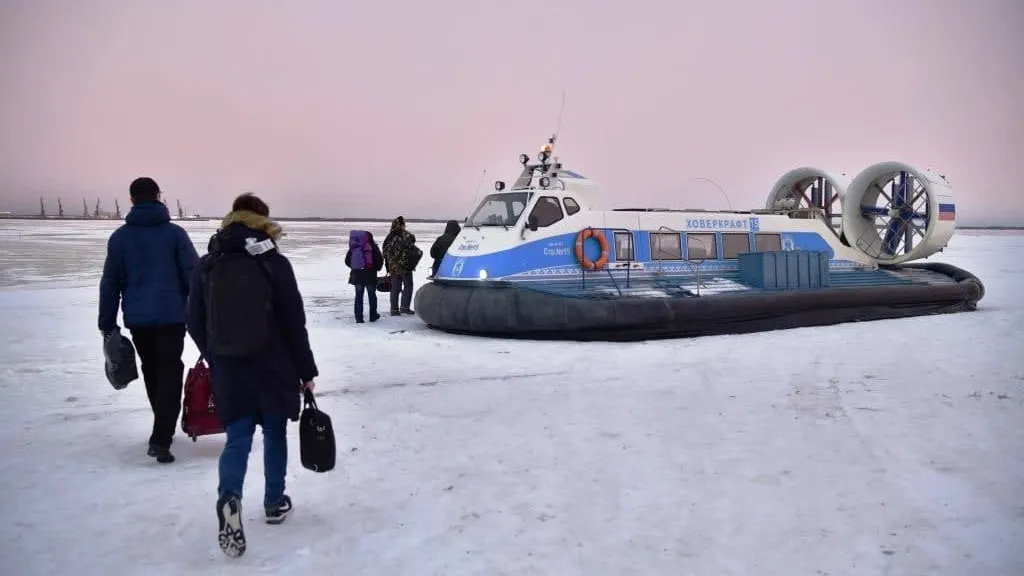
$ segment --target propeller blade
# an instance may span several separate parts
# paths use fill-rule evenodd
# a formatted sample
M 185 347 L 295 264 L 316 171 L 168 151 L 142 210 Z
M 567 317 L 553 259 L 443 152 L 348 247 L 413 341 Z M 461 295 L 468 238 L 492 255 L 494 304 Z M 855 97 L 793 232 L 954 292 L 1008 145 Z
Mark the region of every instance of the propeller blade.
M 903 208 L 907 204 L 908 196 L 908 180 L 906 171 L 901 171 L 900 173 L 898 186 L 894 181 L 893 207 L 899 209 Z
M 864 217 L 881 216 L 889 216 L 889 209 L 885 207 L 871 206 L 861 206 L 861 212 Z
M 883 241 L 887 255 L 895 255 L 899 243 L 899 239 L 905 225 L 904 221 L 898 218 L 893 218 L 889 222 L 885 236 Z

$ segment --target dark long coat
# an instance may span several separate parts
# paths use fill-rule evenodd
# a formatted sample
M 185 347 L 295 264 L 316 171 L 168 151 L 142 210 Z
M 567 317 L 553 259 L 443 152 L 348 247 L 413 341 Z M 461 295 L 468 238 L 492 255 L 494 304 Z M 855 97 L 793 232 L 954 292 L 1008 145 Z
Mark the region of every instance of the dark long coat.
M 260 242 L 270 237 L 264 231 L 251 228 L 241 223 L 232 223 L 218 232 L 210 241 L 210 253 L 201 258 L 193 275 L 188 305 L 187 324 L 189 333 L 209 365 L 218 416 L 225 425 L 244 417 L 253 417 L 259 422 L 263 414 L 272 414 L 298 420 L 301 404 L 301 383 L 319 376 L 309 342 L 303 302 L 290 261 L 275 248 L 258 256 L 266 265 L 273 293 L 275 335 L 267 352 L 251 359 L 211 356 L 208 352 L 206 326 L 206 304 L 203 288 L 205 273 L 212 255 L 218 252 L 244 251 L 247 237 Z

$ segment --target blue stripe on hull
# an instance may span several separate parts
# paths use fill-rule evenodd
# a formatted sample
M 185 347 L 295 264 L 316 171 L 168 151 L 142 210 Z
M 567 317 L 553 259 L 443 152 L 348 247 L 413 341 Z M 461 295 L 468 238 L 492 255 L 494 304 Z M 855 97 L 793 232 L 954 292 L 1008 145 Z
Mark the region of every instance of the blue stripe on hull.
M 657 276 L 648 274 L 644 276 L 634 275 L 627 282 L 624 276 L 611 277 L 601 274 L 588 274 L 585 281 L 582 276 L 537 278 L 517 283 L 529 289 L 571 297 L 598 298 L 633 295 L 651 297 L 693 297 L 699 294 L 703 296 L 726 293 L 764 292 L 741 282 L 738 271 L 701 275 L 699 289 L 696 275 L 673 275 Z M 914 284 L 916 282 L 883 269 L 875 270 L 832 270 L 829 274 L 829 287 L 822 289 L 831 290 L 849 288 Z
M 439 267 L 437 278 L 449 280 L 502 279 L 519 281 L 562 276 L 579 276 L 583 270 L 575 258 L 575 232 L 545 238 L 517 245 L 506 250 L 479 256 L 458 256 L 447 254 Z M 630 276 L 649 274 L 680 274 L 695 273 L 698 269 L 703 273 L 718 271 L 736 271 L 739 261 L 722 259 L 721 236 L 718 237 L 718 258 L 699 262 L 683 261 L 651 261 L 648 232 L 633 232 L 633 242 L 637 260 L 632 261 L 643 265 L 645 270 L 630 270 Z M 783 250 L 826 251 L 834 259 L 834 250 L 821 235 L 811 232 L 779 233 Z M 584 245 L 584 253 L 590 260 L 597 260 L 601 249 L 596 241 L 588 240 Z M 610 262 L 623 261 L 616 259 L 613 230 L 602 230 L 610 244 Z M 844 268 L 852 265 L 849 261 L 831 260 L 831 268 Z M 749 246 L 752 252 L 756 246 L 754 233 L 750 233 Z M 626 270 L 612 270 L 613 275 L 625 277 Z M 686 233 L 681 233 L 681 246 L 686 250 Z M 587 274 L 607 274 L 607 271 L 594 271 Z

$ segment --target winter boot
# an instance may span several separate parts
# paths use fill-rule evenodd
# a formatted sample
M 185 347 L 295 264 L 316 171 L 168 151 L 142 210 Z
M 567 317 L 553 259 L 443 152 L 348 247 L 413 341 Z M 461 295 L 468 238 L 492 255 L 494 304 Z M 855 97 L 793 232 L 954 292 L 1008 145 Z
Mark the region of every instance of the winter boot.
M 225 555 L 234 558 L 242 556 L 246 549 L 246 542 L 242 524 L 241 501 L 237 496 L 229 494 L 217 499 L 217 512 L 219 527 L 218 539 L 220 548 Z

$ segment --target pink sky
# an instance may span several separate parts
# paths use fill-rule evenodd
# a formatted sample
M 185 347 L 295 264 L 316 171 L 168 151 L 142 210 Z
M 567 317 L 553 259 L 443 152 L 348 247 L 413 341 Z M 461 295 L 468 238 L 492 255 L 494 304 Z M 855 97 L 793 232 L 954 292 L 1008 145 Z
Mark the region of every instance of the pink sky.
M 71 212 L 100 196 L 108 207 L 140 173 L 155 177 L 169 197 L 205 214 L 223 214 L 235 194 L 250 189 L 265 197 L 277 215 L 465 217 L 484 168 L 489 180 L 514 178 L 519 152 L 536 152 L 554 128 L 563 89 L 568 99 L 558 148 L 564 163 L 602 184 L 601 203 L 723 208 L 725 202 L 714 188 L 690 178 L 711 177 L 725 187 L 734 208 L 761 207 L 774 180 L 793 166 L 809 164 L 854 174 L 875 161 L 895 159 L 944 172 L 953 184 L 962 223 L 1024 224 L 1024 152 L 1021 104 L 1024 100 L 1024 4 L 1018 0 L 663 0 L 457 0 L 351 2 L 343 0 L 1 0 L 0 13 L 0 210 L 37 210 L 38 196 L 63 197 Z

